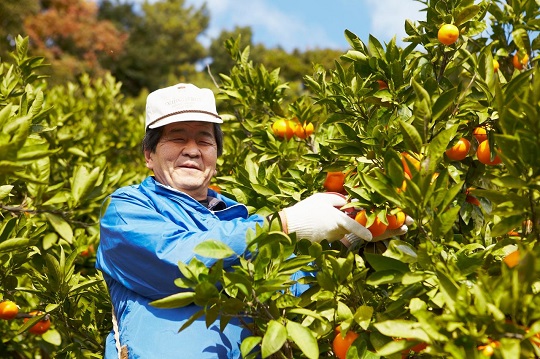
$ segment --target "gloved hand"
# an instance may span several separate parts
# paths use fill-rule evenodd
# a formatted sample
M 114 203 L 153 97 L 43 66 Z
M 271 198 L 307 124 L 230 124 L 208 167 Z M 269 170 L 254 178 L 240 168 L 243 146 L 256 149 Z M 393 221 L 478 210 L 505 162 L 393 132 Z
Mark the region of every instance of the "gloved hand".
M 316 193 L 292 206 L 282 210 L 282 216 L 286 223 L 288 233 L 296 233 L 298 238 L 306 238 L 313 242 L 319 242 L 325 239 L 331 242 L 342 239 L 347 234 L 352 233 L 359 238 L 369 241 L 371 241 L 372 237 L 371 233 L 363 226 L 338 209 L 346 204 L 347 200 L 345 197 L 335 193 Z
M 408 230 L 408 226 L 414 223 L 414 221 L 411 217 L 407 215 L 404 224 L 400 228 L 387 230 L 380 235 L 372 238 L 371 242 L 378 242 L 390 238 L 398 236 L 405 234 Z M 365 239 L 351 233 L 346 235 L 345 235 L 344 239 L 350 245 L 354 245 L 358 242 Z

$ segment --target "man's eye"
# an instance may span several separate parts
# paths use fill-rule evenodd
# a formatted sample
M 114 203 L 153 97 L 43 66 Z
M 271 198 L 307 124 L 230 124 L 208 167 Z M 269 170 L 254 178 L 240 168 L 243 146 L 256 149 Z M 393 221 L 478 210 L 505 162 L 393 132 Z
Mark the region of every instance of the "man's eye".
M 178 142 L 185 142 L 185 138 L 181 137 L 173 137 L 169 139 L 171 140 L 169 141 Z

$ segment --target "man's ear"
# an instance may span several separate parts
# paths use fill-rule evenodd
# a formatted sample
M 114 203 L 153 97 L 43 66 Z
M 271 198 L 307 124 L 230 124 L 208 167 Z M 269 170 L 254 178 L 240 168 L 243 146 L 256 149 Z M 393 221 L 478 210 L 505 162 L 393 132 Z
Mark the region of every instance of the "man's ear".
M 144 153 L 146 165 L 147 168 L 152 169 L 153 165 L 153 161 L 151 155 L 151 151 L 149 150 L 144 150 Z

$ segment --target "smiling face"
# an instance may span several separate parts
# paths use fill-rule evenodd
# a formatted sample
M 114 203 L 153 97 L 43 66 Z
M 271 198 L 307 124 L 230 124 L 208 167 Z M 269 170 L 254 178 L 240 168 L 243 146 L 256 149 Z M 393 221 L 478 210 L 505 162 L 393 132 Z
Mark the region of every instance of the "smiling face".
M 190 122 L 178 122 L 166 125 L 155 151 L 145 150 L 146 167 L 152 170 L 157 181 L 183 192 L 198 200 L 204 200 L 207 196 L 207 189 L 212 177 L 216 174 L 217 148 L 213 124 L 208 122 L 188 121 Z

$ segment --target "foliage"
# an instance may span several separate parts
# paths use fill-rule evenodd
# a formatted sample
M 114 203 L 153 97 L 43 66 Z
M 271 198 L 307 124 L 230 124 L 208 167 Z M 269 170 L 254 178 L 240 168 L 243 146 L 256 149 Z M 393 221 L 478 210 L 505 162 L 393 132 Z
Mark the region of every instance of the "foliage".
M 47 6 L 38 13 L 28 15 L 24 20 L 25 33 L 31 38 L 31 46 L 35 49 L 35 53 L 46 58 L 51 64 L 55 74 L 55 81 L 59 81 L 61 75 L 68 76 L 64 81 L 73 81 L 83 73 L 91 73 L 98 77 L 105 71 L 101 64 L 105 58 L 117 59 L 122 50 L 127 37 L 126 33 L 116 29 L 111 22 L 97 19 L 98 8 L 96 3 L 78 0 L 52 0 L 47 2 Z
M 131 105 L 122 98 L 119 84 L 111 77 L 93 81 L 87 76 L 80 79 L 80 87 L 70 82 L 64 87 L 49 87 L 44 77 L 38 74 L 44 64 L 43 58 L 28 57 L 29 39 L 18 37 L 13 65 L 2 61 L 0 69 L 0 207 L 2 218 L 0 225 L 0 291 L 2 298 L 14 301 L 20 308 L 20 315 L 14 320 L 0 322 L 2 337 L 0 356 L 24 358 L 63 356 L 76 358 L 101 357 L 104 337 L 110 329 L 110 303 L 104 283 L 94 268 L 94 252 L 99 240 L 98 221 L 102 200 L 117 187 L 139 180 L 141 175 L 131 171 L 131 162 L 140 156 L 137 145 L 142 134 L 142 119 L 132 113 Z M 36 309 L 51 317 L 52 328 L 40 337 L 26 331 L 40 318 L 29 320 L 24 325 L 22 319 Z M 135 124 L 141 131 L 132 131 Z
M 384 45 L 372 35 L 364 42 L 353 33 L 344 31 L 350 47 L 332 66 L 315 66 L 315 72 L 303 78 L 308 93 L 298 94 L 277 68 L 250 59 L 252 47 L 230 38 L 224 46 L 236 64 L 229 73 L 220 74 L 220 113 L 224 114 L 225 154 L 219 159 L 217 183 L 223 193 L 248 204 L 252 212 L 267 215 L 323 189 L 326 171 L 346 172 L 347 197 L 385 221 L 387 213 L 399 207 L 415 220 L 406 235 L 379 243 L 366 243 L 348 248 L 340 243 L 311 243 L 283 233 L 277 220 L 267 223 L 246 237 L 250 252 L 238 257 L 233 271 L 223 271 L 222 261 L 234 253 L 217 241 L 208 241 L 195 248 L 198 255 L 219 259 L 210 269 L 196 259 L 180 266 L 179 293 L 156 301 L 154 305 L 172 308 L 196 302 L 209 323 L 218 320 L 224 327 L 233 316 L 243 318 L 252 335 L 241 344 L 244 357 L 304 358 L 333 357 L 332 344 L 338 324 L 342 334 L 352 330 L 359 334 L 349 351 L 348 358 L 450 357 L 455 358 L 532 358 L 540 356 L 540 251 L 540 197 L 540 87 L 538 6 L 529 1 L 424 0 L 426 21 L 405 23 L 408 45 L 402 48 L 393 40 Z M 27 330 L 39 319 L 0 321 L 3 336 L 0 355 L 21 357 L 101 357 L 103 336 L 111 329 L 109 300 L 101 276 L 93 269 L 92 247 L 99 245 L 98 224 L 101 201 L 117 187 L 142 180 L 142 157 L 136 146 L 142 135 L 142 118 L 135 114 L 133 102 L 121 94 L 120 84 L 110 75 L 97 79 L 86 76 L 64 86 L 51 86 L 40 74 L 44 59 L 28 56 L 28 39 L 18 38 L 13 64 L 0 62 L 0 200 L 2 219 L 0 230 L 0 295 L 19 304 L 21 315 L 38 309 L 50 316 L 53 327 L 42 336 L 31 336 Z M 315 124 L 315 132 L 306 139 L 275 137 L 270 126 L 279 118 Z M 503 162 L 493 167 L 479 162 L 475 152 L 479 144 L 472 134 L 479 125 L 485 128 L 490 146 Z M 438 28 L 445 23 L 455 24 L 461 32 L 457 42 L 447 47 L 437 41 Z M 444 152 L 462 137 L 472 142 L 468 157 L 452 162 Z M 512 67 L 513 54 L 528 55 L 530 60 L 523 70 Z M 126 24 L 139 26 L 138 19 L 126 16 Z M 493 58 L 501 65 L 495 72 Z M 142 37 L 138 45 L 150 43 Z M 406 160 L 403 153 L 419 162 Z
M 218 177 L 218 185 L 230 194 L 267 214 L 321 189 L 324 172 L 337 169 L 347 173 L 346 190 L 356 205 L 370 209 L 381 218 L 398 206 L 416 220 L 406 235 L 381 243 L 346 249 L 340 242 L 312 244 L 281 233 L 277 224 L 270 224 L 247 237 L 250 256 L 241 256 L 232 272 L 223 271 L 219 261 L 213 268 L 203 268 L 197 260 L 181 266 L 180 293 L 156 302 L 157 306 L 175 307 L 195 303 L 201 306 L 200 314 L 225 325 L 230 317 L 245 316 L 252 333 L 241 345 L 245 357 L 307 358 L 330 357 L 335 328 L 339 325 L 342 331 L 354 330 L 360 334 L 348 353 L 350 358 L 450 357 L 457 358 L 482 358 L 487 353 L 498 358 L 532 358 L 540 356 L 537 335 L 540 331 L 539 303 L 540 254 L 537 243 L 540 238 L 540 159 L 540 68 L 537 63 L 539 44 L 531 35 L 539 30 L 539 9 L 529 2 L 422 1 L 426 6 L 426 21 L 405 23 L 408 45 L 401 49 L 394 40 L 384 45 L 371 35 L 366 44 L 352 32 L 345 31 L 351 47 L 331 71 L 319 66 L 313 76 L 304 77 L 312 96 L 288 98 L 287 84 L 280 81 L 279 72 L 250 61 L 250 48 L 240 49 L 238 40 L 228 40 L 227 47 L 237 62 L 229 75 L 222 75 L 221 97 L 230 105 L 225 132 L 230 136 L 223 166 L 227 175 Z M 316 124 L 315 134 L 305 141 L 276 139 L 269 128 L 275 119 L 296 117 Z M 490 146 L 502 159 L 502 165 L 490 166 L 480 163 L 474 153 L 479 144 L 471 134 L 480 125 L 487 129 Z M 471 141 L 470 154 L 461 161 L 451 161 L 444 152 L 462 137 Z M 438 27 L 453 22 L 461 31 L 457 42 L 447 47 L 437 40 Z M 196 248 L 199 255 L 224 259 L 233 251 L 213 241 Z M 512 67 L 514 53 L 528 54 L 532 62 L 522 70 Z M 409 161 L 410 177 L 405 176 L 403 152 L 418 159 L 418 167 Z M 518 249 L 518 265 L 504 263 L 504 257 Z M 295 297 L 296 285 L 309 283 L 310 289 Z M 479 202 L 479 206 L 465 199 L 473 195 Z M 501 64 L 497 72 L 494 67 L 494 57 Z M 493 353 L 482 350 L 488 345 Z
M 14 46 L 16 37 L 19 34 L 24 34 L 24 17 L 37 13 L 39 9 L 39 4 L 37 0 L 22 0 L 16 1 L 2 0 L 0 3 L 0 58 L 5 59 L 12 50 Z

